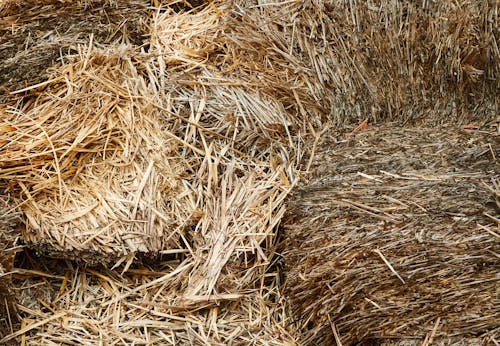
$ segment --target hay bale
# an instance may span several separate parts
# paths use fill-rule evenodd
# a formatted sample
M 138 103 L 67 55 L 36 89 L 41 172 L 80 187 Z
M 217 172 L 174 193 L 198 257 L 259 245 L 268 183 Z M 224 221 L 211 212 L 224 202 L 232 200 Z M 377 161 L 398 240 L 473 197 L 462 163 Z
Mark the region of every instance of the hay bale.
M 140 61 L 125 47 L 118 47 L 113 50 L 92 52 L 90 47 L 74 63 L 65 65 L 46 86 L 43 94 L 23 109 L 5 111 L 2 115 L 2 126 L 6 129 L 2 135 L 3 148 L 0 156 L 1 178 L 17 186 L 21 207 L 27 221 L 23 237 L 26 242 L 44 253 L 92 262 L 111 262 L 135 252 L 150 252 L 154 254 L 166 249 L 184 251 L 178 238 L 195 207 L 188 193 L 183 193 L 182 177 L 189 167 L 189 160 L 174 155 L 179 141 L 163 136 L 166 129 L 160 117 L 158 109 L 151 103 L 152 91 L 146 86 Z
M 305 83 L 291 74 L 295 62 L 289 62 L 287 56 L 268 47 L 268 43 L 255 27 L 256 35 L 250 35 L 238 16 L 234 17 L 227 4 L 208 5 L 196 11 L 177 12 L 169 8 L 158 11 L 150 24 L 150 53 L 145 55 L 116 46 L 106 49 L 81 48 L 74 61 L 54 71 L 51 80 L 34 89 L 33 93 L 41 92 L 36 100 L 4 112 L 2 123 L 6 130 L 2 134 L 3 151 L 0 155 L 1 178 L 17 182 L 23 201 L 23 210 L 28 220 L 24 238 L 38 248 L 57 256 L 109 262 L 135 252 L 157 254 L 161 251 L 187 253 L 193 242 L 215 241 L 218 235 L 180 234 L 194 225 L 199 229 L 218 231 L 221 225 L 217 215 L 237 230 L 266 229 L 251 244 L 260 244 L 267 238 L 283 211 L 283 199 L 289 190 L 282 188 L 293 183 L 293 167 L 303 153 L 292 148 L 299 148 L 307 125 L 294 113 L 310 114 L 304 108 L 315 109 L 313 101 L 301 96 Z M 240 202 L 233 201 L 234 211 L 218 210 L 225 201 L 219 198 L 222 194 L 234 195 Z M 228 260 L 224 247 L 218 246 L 214 261 L 222 265 Z M 290 68 L 272 71 L 268 67 L 271 61 Z M 280 192 L 262 194 L 270 189 Z
M 147 16 L 149 1 L 113 1 L 103 0 L 81 1 L 59 1 L 55 0 L 33 1 L 6 0 L 0 2 L 0 102 L 10 102 L 9 92 L 46 81 L 49 77 L 53 66 L 63 64 L 68 61 L 66 56 L 77 53 L 78 46 L 89 42 L 91 36 L 94 44 L 108 44 L 112 42 L 120 42 L 133 44 L 139 46 L 143 45 L 143 27 L 141 23 Z
M 194 292 L 213 289 L 222 269 L 234 255 L 236 264 L 248 253 L 258 253 L 262 261 L 270 262 L 261 246 L 272 248 L 269 238 L 284 211 L 283 201 L 295 181 L 294 170 L 303 154 L 302 143 L 314 118 L 314 100 L 303 95 L 307 83 L 290 73 L 297 62 L 289 61 L 287 55 L 271 47 L 256 27 L 249 27 L 230 11 L 227 4 L 208 4 L 196 11 L 177 12 L 169 8 L 158 11 L 150 24 L 150 54 L 142 54 L 115 46 L 106 50 L 83 48 L 75 60 L 56 71 L 36 100 L 5 112 L 3 139 L 4 149 L 0 156 L 1 178 L 16 181 L 23 201 L 22 207 L 28 221 L 25 237 L 29 243 L 54 255 L 91 261 L 110 261 L 137 252 L 155 255 L 162 251 L 173 253 L 192 253 L 203 269 L 197 269 Z M 288 67 L 278 70 L 269 70 L 270 62 Z M 234 280 L 237 286 L 245 286 L 247 282 Z M 213 252 L 205 262 L 207 248 Z M 244 245 L 234 242 L 235 238 L 244 241 Z
M 309 93 L 315 97 L 329 118 L 339 124 L 347 124 L 354 120 L 369 118 L 373 120 L 414 121 L 425 120 L 435 123 L 462 122 L 491 119 L 497 116 L 499 100 L 500 63 L 499 39 L 500 35 L 498 1 L 477 1 L 463 0 L 429 1 L 416 3 L 412 1 L 345 1 L 333 0 L 284 2 L 239 0 L 238 7 L 256 26 L 276 37 L 274 41 L 283 42 L 283 49 L 303 64 L 301 72 L 308 74 L 310 80 Z
M 284 249 L 286 285 L 284 291 L 304 344 L 334 344 L 337 337 L 344 345 L 376 338 L 418 338 L 422 341 L 431 332 L 437 337 L 479 337 L 489 342 L 498 336 L 498 312 L 500 308 L 498 281 L 499 227 L 500 206 L 498 196 L 500 138 L 498 130 L 464 132 L 453 128 L 443 129 L 407 128 L 385 125 L 378 128 L 341 135 L 331 132 L 323 137 L 310 182 L 300 188 L 289 202 Z

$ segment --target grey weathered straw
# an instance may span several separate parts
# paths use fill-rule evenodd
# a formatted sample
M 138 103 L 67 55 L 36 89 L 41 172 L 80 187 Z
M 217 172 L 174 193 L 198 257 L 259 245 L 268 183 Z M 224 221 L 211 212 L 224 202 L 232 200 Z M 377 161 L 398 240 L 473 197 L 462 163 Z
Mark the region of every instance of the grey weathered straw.
M 500 306 L 498 286 L 499 254 L 499 209 L 496 203 L 500 173 L 500 132 L 477 131 L 465 132 L 452 128 L 439 130 L 387 125 L 356 134 L 326 136 L 320 147 L 311 182 L 301 188 L 290 202 L 286 227 L 286 241 L 283 249 L 286 267 L 286 295 L 305 344 L 333 344 L 338 337 L 344 345 L 375 338 L 423 338 L 435 328 L 436 337 L 480 337 L 489 342 L 498 337 L 498 317 Z

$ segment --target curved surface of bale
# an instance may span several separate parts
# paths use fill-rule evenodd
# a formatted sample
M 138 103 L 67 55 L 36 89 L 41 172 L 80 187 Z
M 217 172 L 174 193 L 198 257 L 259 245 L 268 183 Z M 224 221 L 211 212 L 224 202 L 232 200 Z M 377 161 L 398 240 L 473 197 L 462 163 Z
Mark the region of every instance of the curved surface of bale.
M 158 110 L 149 99 L 154 98 L 142 75 L 144 67 L 124 46 L 115 50 L 88 52 L 71 64 L 67 64 L 45 88 L 44 93 L 23 109 L 5 111 L 2 115 L 2 122 L 7 130 L 2 135 L 3 148 L 0 156 L 1 178 L 17 184 L 23 201 L 21 208 L 27 220 L 23 239 L 44 253 L 91 262 L 109 262 L 135 252 L 158 252 L 166 249 L 183 251 L 179 242 L 179 235 L 193 210 L 192 201 L 183 191 L 182 177 L 189 165 L 187 161 L 173 154 L 179 144 L 163 135 L 167 130 L 163 124 Z
M 500 165 L 498 161 L 500 150 L 500 133 L 496 127 L 493 131 L 465 131 L 454 129 L 416 129 L 384 125 L 379 128 L 343 135 L 331 131 L 324 135 L 309 184 L 298 189 L 290 203 L 285 226 L 286 238 L 284 250 L 286 284 L 284 291 L 305 344 L 335 345 L 336 339 L 347 345 L 373 338 L 418 338 L 422 341 L 431 332 L 437 337 L 481 337 L 484 343 L 498 337 L 498 316 L 500 309 L 498 277 L 499 268 Z

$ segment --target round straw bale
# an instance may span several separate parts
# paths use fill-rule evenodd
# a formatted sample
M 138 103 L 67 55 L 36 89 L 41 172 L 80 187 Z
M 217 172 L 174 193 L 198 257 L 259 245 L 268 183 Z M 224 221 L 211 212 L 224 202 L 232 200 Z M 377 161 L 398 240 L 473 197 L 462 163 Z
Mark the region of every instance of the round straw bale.
M 494 24 L 500 21 L 497 1 L 452 0 L 416 2 L 408 0 L 356 1 L 332 0 L 276 2 L 272 0 L 262 1 L 238 0 L 238 8 L 264 31 L 271 33 L 275 41 L 284 42 L 283 49 L 296 59 L 302 62 L 303 70 L 309 77 L 309 90 L 323 107 L 327 116 L 338 124 L 345 124 L 357 119 L 371 118 L 410 121 L 426 120 L 436 123 L 455 121 L 487 120 L 497 116 L 499 101 L 498 85 L 500 78 L 500 53 L 499 48 L 500 26 Z
M 300 75 L 291 73 L 299 65 L 280 50 L 255 26 L 247 26 L 244 17 L 232 11 L 227 4 L 212 4 L 194 11 L 178 13 L 169 8 L 156 12 L 150 25 L 149 54 L 141 54 L 120 46 L 105 49 L 81 48 L 74 61 L 58 69 L 37 100 L 21 108 L 6 112 L 5 124 L 10 130 L 4 134 L 5 148 L 0 157 L 4 169 L 0 178 L 15 180 L 22 196 L 22 207 L 27 219 L 26 241 L 40 249 L 62 257 L 107 262 L 138 252 L 154 255 L 161 252 L 189 254 L 195 257 L 200 267 L 193 271 L 193 295 L 201 290 L 213 290 L 226 264 L 238 272 L 243 272 L 241 265 L 259 276 L 262 268 L 242 259 L 249 254 L 268 264 L 264 248 L 272 253 L 274 229 L 284 211 L 284 199 L 296 180 L 294 170 L 305 151 L 302 144 L 317 114 L 314 100 L 305 92 L 307 83 Z M 244 281 L 229 275 L 237 287 L 243 287 L 256 278 L 247 272 Z M 273 63 L 284 67 L 270 71 Z
M 10 130 L 4 133 L 4 145 L 1 155 L 2 178 L 17 184 L 22 201 L 21 208 L 26 218 L 26 230 L 22 233 L 25 241 L 45 253 L 92 262 L 109 262 L 135 252 L 157 253 L 165 249 L 183 249 L 178 238 L 194 208 L 188 192 L 183 194 L 182 177 L 190 163 L 173 153 L 179 145 L 176 141 L 163 135 L 165 127 L 150 100 L 153 96 L 144 79 L 141 63 L 125 47 L 93 52 L 90 46 L 75 62 L 65 65 L 47 86 L 45 92 L 33 103 L 24 109 L 6 112 L 3 121 Z
M 298 190 L 290 202 L 285 226 L 286 236 L 284 251 L 286 270 L 285 292 L 304 344 L 331 345 L 338 340 L 348 345 L 374 338 L 418 338 L 423 341 L 428 332 L 438 337 L 480 337 L 487 341 L 499 333 L 498 316 L 500 309 L 498 277 L 500 245 L 498 195 L 500 140 L 499 132 L 479 131 L 464 132 L 453 129 L 415 129 L 386 125 L 364 131 L 359 127 L 353 132 L 342 135 L 329 132 L 320 145 L 311 181 Z

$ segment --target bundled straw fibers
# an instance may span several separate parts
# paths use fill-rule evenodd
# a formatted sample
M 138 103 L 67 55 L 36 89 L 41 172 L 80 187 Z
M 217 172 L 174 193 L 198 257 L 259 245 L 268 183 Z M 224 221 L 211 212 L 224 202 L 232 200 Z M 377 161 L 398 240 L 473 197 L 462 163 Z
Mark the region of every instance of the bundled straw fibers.
M 302 143 L 318 115 L 314 100 L 306 93 L 308 81 L 298 72 L 300 64 L 274 44 L 267 35 L 224 3 L 208 3 L 196 10 L 185 12 L 166 7 L 156 12 L 149 26 L 149 53 L 141 54 L 134 50 L 115 45 L 105 48 L 81 46 L 71 62 L 56 70 L 50 80 L 36 90 L 40 95 L 34 100 L 5 112 L 3 122 L 13 130 L 4 134 L 5 147 L 0 156 L 1 178 L 17 181 L 22 198 L 22 207 L 28 221 L 25 239 L 37 247 L 64 257 L 103 261 L 115 260 L 132 253 L 191 253 L 203 268 L 193 269 L 202 282 L 193 286 L 193 293 L 213 289 L 224 265 L 234 259 L 236 268 L 247 253 L 257 253 L 260 261 L 269 262 L 261 247 L 272 247 L 274 240 L 270 237 L 284 210 L 283 201 L 295 181 L 294 170 L 303 154 Z M 236 285 L 244 285 L 254 277 L 248 273 L 243 280 L 235 280 Z
M 162 265 L 136 267 L 122 274 L 118 271 L 91 269 L 82 265 L 71 268 L 69 262 L 45 260 L 46 271 L 44 277 L 31 276 L 18 283 L 16 289 L 20 294 L 25 331 L 8 336 L 0 342 L 17 340 L 16 346 L 26 339 L 26 345 L 74 344 L 83 345 L 145 344 L 154 345 L 296 345 L 276 286 L 274 278 L 279 275 L 269 272 L 261 289 L 243 294 L 221 294 L 199 299 L 197 305 L 185 306 L 177 298 L 183 291 L 176 289 L 175 277 L 184 266 L 172 261 L 164 261 Z
M 427 129 L 403 128 L 386 125 L 378 129 L 369 129 L 365 132 L 342 135 L 330 133 L 321 143 L 311 182 L 299 189 L 289 204 L 284 252 L 286 268 L 285 292 L 304 344 L 333 345 L 337 338 L 347 345 L 373 338 L 416 338 L 423 340 L 427 333 L 440 337 L 481 337 L 484 342 L 498 340 L 500 303 L 499 278 L 500 166 L 497 160 L 500 153 L 500 135 L 498 129 L 466 132 L 455 129 Z
M 284 50 L 304 64 L 303 71 L 310 77 L 309 91 L 314 95 L 329 117 L 337 123 L 348 123 L 354 119 L 385 119 L 409 121 L 424 119 L 437 123 L 452 121 L 469 121 L 473 119 L 491 119 L 497 116 L 500 102 L 500 50 L 499 1 L 446 0 L 442 1 L 355 1 L 333 0 L 276 2 L 272 0 L 240 0 L 237 5 L 248 18 L 273 36 L 273 40 L 283 42 Z
M 66 339 L 79 344 L 111 343 L 121 340 L 126 343 L 217 345 L 287 345 L 295 342 L 279 290 L 280 278 L 276 265 L 277 227 L 285 211 L 285 200 L 297 181 L 296 170 L 306 151 L 304 142 L 313 138 L 308 133 L 317 119 L 317 107 L 307 93 L 307 82 L 300 73 L 294 73 L 299 63 L 273 44 L 258 27 L 250 25 L 226 3 L 212 2 L 190 12 L 179 11 L 168 6 L 157 10 L 151 19 L 148 52 L 142 55 L 116 46 L 107 50 L 83 49 L 73 62 L 58 71 L 33 103 L 5 112 L 11 130 L 3 137 L 10 149 L 2 158 L 4 180 L 13 179 L 20 192 L 20 204 L 26 214 L 28 226 L 26 236 L 36 248 L 47 248 L 58 255 L 91 261 L 123 256 L 134 251 L 145 251 L 147 256 L 158 254 L 175 255 L 135 262 L 119 270 L 93 269 L 77 264 L 69 271 L 67 262 L 57 262 L 45 282 L 20 287 L 31 329 L 24 333 L 32 344 L 56 343 Z M 29 299 L 42 290 L 51 313 L 36 314 L 45 305 Z M 94 251 L 95 257 L 86 256 L 85 251 Z
M 133 252 L 157 252 L 164 249 L 180 249 L 179 235 L 192 209 L 191 202 L 182 192 L 183 188 L 181 176 L 188 165 L 183 159 L 174 157 L 172 153 L 178 144 L 162 135 L 163 127 L 158 111 L 149 100 L 152 96 L 141 73 L 142 64 L 124 48 L 113 51 L 92 51 L 91 47 L 72 63 L 64 66 L 45 88 L 44 93 L 22 109 L 6 111 L 2 114 L 2 124 L 10 130 L 3 134 L 0 158 L 1 178 L 18 184 L 22 199 L 21 208 L 27 220 L 23 236 L 25 241 L 43 251 L 68 258 L 84 259 L 91 262 L 113 260 Z
M 4 337 L 0 342 L 18 341 L 30 345 L 70 343 L 76 344 L 269 345 L 333 342 L 332 327 L 346 343 L 369 338 L 412 336 L 435 330 L 435 334 L 474 334 L 482 340 L 495 340 L 498 301 L 495 280 L 498 238 L 495 194 L 498 189 L 498 135 L 490 131 L 464 133 L 447 129 L 442 137 L 437 131 L 387 128 L 350 137 L 327 131 L 318 146 L 319 130 L 327 125 L 367 118 L 405 120 L 458 121 L 471 118 L 486 120 L 495 115 L 497 79 L 497 5 L 491 2 L 329 1 L 284 1 L 44 1 L 1 1 L 0 65 L 3 91 L 0 121 L 0 188 L 11 194 L 24 219 L 23 239 L 43 261 L 21 262 L 16 279 L 22 329 Z M 288 198 L 312 163 L 312 187 L 304 187 L 289 204 L 284 252 L 286 285 L 283 291 L 277 244 Z
M 67 56 L 76 53 L 79 45 L 86 44 L 91 40 L 96 44 L 109 44 L 115 42 L 120 42 L 139 46 L 143 44 L 143 37 L 145 33 L 143 21 L 147 15 L 147 7 L 150 1 L 125 0 L 127 1 L 91 0 L 60 1 L 56 0 L 2 0 L 0 4 L 0 102 L 7 102 L 11 97 L 10 92 L 43 82 L 48 79 L 52 67 L 67 62 Z

